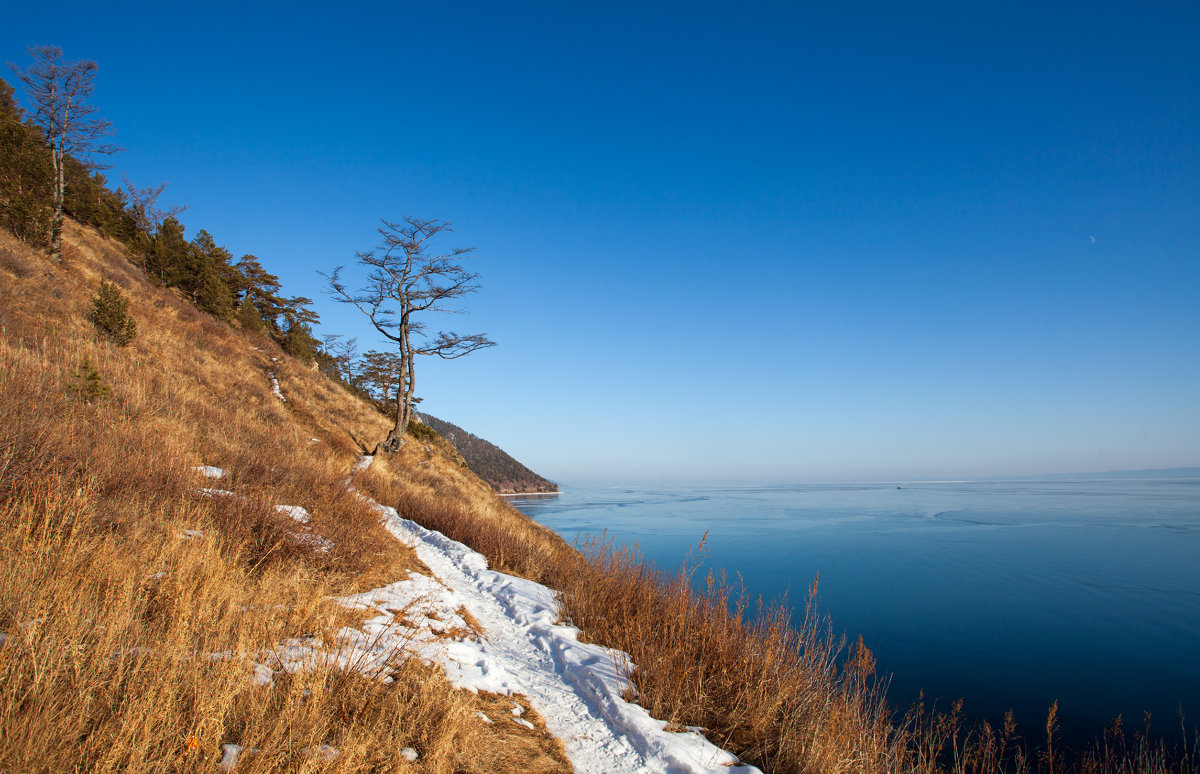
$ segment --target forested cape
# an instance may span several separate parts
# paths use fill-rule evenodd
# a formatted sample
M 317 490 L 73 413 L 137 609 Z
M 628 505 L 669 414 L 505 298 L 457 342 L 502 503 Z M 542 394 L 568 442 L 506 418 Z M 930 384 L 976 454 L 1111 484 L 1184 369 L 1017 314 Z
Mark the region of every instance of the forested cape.
M 421 420 L 453 445 L 466 462 L 470 470 L 485 481 L 498 493 L 541 493 L 558 492 L 558 485 L 535 473 L 495 445 L 451 423 L 422 413 Z
M 127 245 L 146 275 L 160 285 L 177 289 L 201 310 L 227 322 L 267 334 L 292 355 L 328 369 L 327 357 L 312 334 L 312 324 L 318 320 L 310 298 L 284 296 L 279 278 L 267 271 L 253 254 L 237 258 L 202 228 L 191 241 L 185 239 L 185 227 L 177 216 L 183 208 L 163 211 L 156 202 L 164 187 L 140 189 L 126 181 L 124 187 L 111 188 L 103 175 L 87 163 L 66 155 L 64 167 L 64 211 L 67 216 Z M 30 246 L 49 246 L 52 223 L 53 171 L 44 136 L 27 118 L 15 100 L 13 86 L 0 79 L 0 224 Z M 71 255 L 63 255 L 64 262 L 70 264 Z
M 64 157 L 64 214 L 128 246 L 129 254 L 153 283 L 174 289 L 201 310 L 237 328 L 264 334 L 295 358 L 316 367 L 387 414 L 394 406 L 398 355 L 392 352 L 369 351 L 359 355 L 355 340 L 332 335 L 319 340 L 312 334 L 319 317 L 308 297 L 284 295 L 281 280 L 265 268 L 258 257 L 248 254 L 237 257 L 202 228 L 188 241 L 180 217 L 183 207 L 165 209 L 157 202 L 166 185 L 141 188 L 126 179 L 123 186 L 112 187 L 95 164 L 68 155 Z M 45 135 L 18 104 L 13 85 L 0 78 L 0 225 L 32 247 L 48 248 L 51 242 L 55 177 Z M 499 492 L 526 491 L 557 491 L 557 486 L 529 470 L 497 447 L 457 427 L 433 418 L 438 432 L 450 427 L 468 467 Z M 68 247 L 61 259 L 69 266 L 73 257 Z

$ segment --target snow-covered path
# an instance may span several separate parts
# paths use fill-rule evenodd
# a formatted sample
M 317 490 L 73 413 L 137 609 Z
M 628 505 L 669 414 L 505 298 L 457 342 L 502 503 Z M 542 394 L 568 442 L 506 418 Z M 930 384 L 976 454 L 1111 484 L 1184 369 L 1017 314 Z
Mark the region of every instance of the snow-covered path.
M 761 774 L 757 768 L 740 764 L 735 756 L 711 744 L 696 728 L 672 733 L 640 707 L 621 698 L 631 687 L 626 675 L 630 666 L 627 654 L 578 640 L 579 629 L 557 623 L 560 607 L 555 591 L 536 583 L 490 570 L 485 557 L 457 541 L 400 517 L 395 508 L 384 506 L 357 492 L 379 512 L 383 525 L 400 541 L 412 547 L 435 577 L 410 573 L 409 579 L 337 600 L 342 604 L 371 613 L 360 629 L 345 627 L 338 634 L 339 648 L 329 653 L 312 637 L 288 640 L 255 663 L 255 682 L 271 684 L 273 670 L 295 671 L 330 662 L 386 678 L 388 667 L 398 658 L 418 657 L 442 665 L 450 681 L 458 687 L 524 697 L 543 719 L 548 731 L 560 740 L 577 774 Z M 277 509 L 304 525 L 311 515 L 299 506 L 279 505 Z M 227 471 L 201 464 L 194 469 L 204 477 L 223 478 Z M 322 551 L 320 535 L 304 533 L 305 542 Z M 353 472 L 364 470 L 373 459 L 365 455 L 354 465 Z M 237 496 L 222 490 L 200 489 L 210 496 Z M 515 723 L 533 726 L 520 717 L 521 707 L 514 706 Z M 481 713 L 480 722 L 495 722 Z
M 541 585 L 487 569 L 486 558 L 466 546 L 400 517 L 392 508 L 377 505 L 391 534 L 414 548 L 421 560 L 434 572 L 448 597 L 439 606 L 462 605 L 480 625 L 482 637 L 463 640 L 438 640 L 440 658 L 451 680 L 463 687 L 524 696 L 542 716 L 549 731 L 561 741 L 577 773 L 584 774 L 664 774 L 721 773 L 750 774 L 758 769 L 741 765 L 733 755 L 712 745 L 696 730 L 674 733 L 664 731 L 665 722 L 651 718 L 643 708 L 620 698 L 630 685 L 624 675 L 629 660 L 625 654 L 595 645 L 578 642 L 577 628 L 557 624 L 559 605 L 553 591 Z M 379 604 L 394 594 L 404 595 L 406 581 L 352 598 L 358 602 Z M 385 628 L 373 631 L 377 647 L 385 646 Z M 412 643 L 411 629 L 400 635 Z

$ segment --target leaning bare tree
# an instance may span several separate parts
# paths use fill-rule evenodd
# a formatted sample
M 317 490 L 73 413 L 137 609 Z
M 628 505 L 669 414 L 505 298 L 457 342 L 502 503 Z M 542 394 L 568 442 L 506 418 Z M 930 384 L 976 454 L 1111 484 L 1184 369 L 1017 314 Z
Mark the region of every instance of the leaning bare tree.
M 44 134 L 51 153 L 54 175 L 53 200 L 54 212 L 52 224 L 50 253 L 53 259 L 62 262 L 61 239 L 65 185 L 65 162 L 67 155 L 89 166 L 88 157 L 95 153 L 108 154 L 121 150 L 114 145 L 100 142 L 114 133 L 110 123 L 93 117 L 96 107 L 86 103 L 94 88 L 93 80 L 98 68 L 94 61 L 64 61 L 62 50 L 55 46 L 40 46 L 28 49 L 35 62 L 23 71 L 10 63 L 10 67 L 24 84 L 33 109 L 32 121 Z
M 495 344 L 484 335 L 439 332 L 435 338 L 427 334 L 424 323 L 417 318 L 436 312 L 459 312 L 453 307 L 456 300 L 478 289 L 477 275 L 466 270 L 461 262 L 475 248 L 457 248 L 445 253 L 430 252 L 428 243 L 436 234 L 452 230 L 448 222 L 407 217 L 398 222 L 384 221 L 379 230 L 383 242 L 374 250 L 356 253 L 358 264 L 367 269 L 368 275 L 362 287 L 354 292 L 348 291 L 341 278 L 344 267 L 338 267 L 328 278 L 331 293 L 336 300 L 353 305 L 368 318 L 377 330 L 397 348 L 395 387 L 395 424 L 385 440 L 372 452 L 395 453 L 405 442 L 403 435 L 411 419 L 415 385 L 414 358 L 419 355 L 455 359 Z

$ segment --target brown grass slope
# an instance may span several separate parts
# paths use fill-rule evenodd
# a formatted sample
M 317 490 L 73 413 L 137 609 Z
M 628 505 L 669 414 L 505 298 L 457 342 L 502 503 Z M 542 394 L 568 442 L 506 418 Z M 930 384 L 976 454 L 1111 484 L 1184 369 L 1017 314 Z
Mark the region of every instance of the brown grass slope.
M 116 244 L 70 223 L 66 267 L 56 266 L 0 231 L 0 633 L 0 771 L 214 771 L 225 743 L 258 750 L 243 757 L 238 771 L 568 772 L 560 744 L 543 733 L 507 723 L 484 724 L 475 714 L 495 699 L 453 689 L 439 672 L 396 654 L 389 683 L 329 667 L 291 676 L 277 674 L 271 687 L 255 685 L 252 665 L 290 636 L 315 636 L 336 650 L 333 632 L 356 621 L 330 597 L 388 583 L 422 567 L 414 555 L 384 531 L 369 508 L 346 492 L 344 482 L 358 449 L 352 441 L 384 430 L 385 420 L 320 376 L 285 357 L 267 340 L 245 336 L 145 280 Z M 388 465 L 381 465 L 357 485 L 380 498 L 395 488 L 427 496 L 467 497 L 487 487 L 419 443 Z M 103 278 L 124 288 L 140 332 L 123 349 L 98 338 L 87 318 L 91 298 Z M 303 506 L 313 515 L 309 528 L 335 544 L 329 553 L 312 550 L 293 537 L 306 529 L 274 510 L 279 503 Z M 112 392 L 89 403 L 77 392 L 79 363 L 87 357 Z M 232 475 L 218 482 L 200 477 L 192 468 L 202 463 L 224 467 Z M 271 392 L 266 370 L 275 369 L 289 400 L 281 403 Z M 200 486 L 233 490 L 240 498 L 202 496 Z M 413 747 L 421 756 L 411 764 L 399 752 Z M 320 753 L 324 744 L 341 751 L 334 759 Z
M 356 454 L 386 434 L 387 420 L 337 385 L 279 352 L 273 343 L 232 329 L 144 279 L 115 243 L 70 223 L 65 267 L 55 266 L 0 231 L 0 633 L 0 771 L 212 771 L 225 742 L 253 749 L 238 771 L 568 771 L 556 740 L 511 724 L 484 725 L 474 714 L 498 699 L 453 690 L 438 672 L 397 654 L 390 684 L 330 667 L 254 685 L 251 661 L 290 636 L 312 635 L 336 648 L 332 633 L 355 620 L 329 597 L 384 584 L 422 566 L 343 485 Z M 811 603 L 803 620 L 791 621 L 782 607 L 761 607 L 719 577 L 696 585 L 686 571 L 668 575 L 601 541 L 575 550 L 501 501 L 433 430 L 417 425 L 413 443 L 357 476 L 355 485 L 409 518 L 484 552 L 493 567 L 546 583 L 562 592 L 567 617 L 591 639 L 630 653 L 636 698 L 661 719 L 706 728 L 710 738 L 770 772 L 1197 771 L 1196 754 L 1114 732 L 1098 748 L 1068 760 L 1050 742 L 1027 752 L 1014 729 L 962 729 L 957 714 L 918 710 L 896 717 L 885 704 L 871 654 L 859 644 L 846 649 Z M 129 296 L 140 334 L 127 348 L 99 340 L 85 313 L 101 279 L 117 282 Z M 303 506 L 312 514 L 311 531 L 335 543 L 328 553 L 310 550 L 292 537 L 300 527 L 273 509 L 279 503 Z M 87 356 L 112 392 L 96 402 L 83 401 L 75 372 Z M 216 483 L 192 471 L 201 462 L 227 469 L 231 476 Z M 203 486 L 234 490 L 240 498 L 204 497 Z M 272 396 L 267 371 L 277 374 L 287 403 Z M 398 754 L 404 746 L 421 753 L 412 764 Z M 331 760 L 320 753 L 320 744 L 342 751 Z

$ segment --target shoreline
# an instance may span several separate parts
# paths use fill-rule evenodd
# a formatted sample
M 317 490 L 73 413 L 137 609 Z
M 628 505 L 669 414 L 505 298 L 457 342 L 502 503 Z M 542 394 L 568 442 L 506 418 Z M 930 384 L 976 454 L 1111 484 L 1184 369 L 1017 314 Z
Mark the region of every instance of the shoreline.
M 503 493 L 497 492 L 496 494 L 502 497 L 515 497 L 537 495 L 560 495 L 561 491 L 552 491 L 548 492 L 540 491 L 530 491 L 528 492 L 521 492 Z

